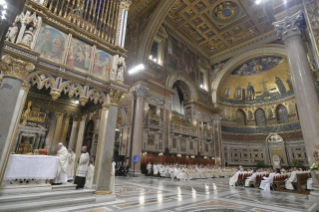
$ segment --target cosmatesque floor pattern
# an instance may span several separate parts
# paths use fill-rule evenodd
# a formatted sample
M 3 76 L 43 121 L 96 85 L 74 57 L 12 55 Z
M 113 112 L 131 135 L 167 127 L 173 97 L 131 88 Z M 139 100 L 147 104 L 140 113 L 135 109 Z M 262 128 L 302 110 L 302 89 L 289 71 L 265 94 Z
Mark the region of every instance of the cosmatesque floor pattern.
M 280 211 L 284 212 L 311 211 L 316 212 L 319 208 L 319 203 L 312 203 L 308 201 L 307 195 L 295 194 L 272 191 L 268 192 L 253 188 L 233 187 L 227 185 L 229 179 L 214 179 L 183 181 L 173 180 L 166 178 L 144 177 L 116 177 L 116 201 L 112 202 L 93 204 L 85 206 L 77 206 L 54 210 L 56 212 L 106 212 L 111 211 L 136 212 L 150 212 L 154 211 L 169 212 L 174 212 L 178 211 L 187 212 L 241 212 L 245 211 L 254 212 L 275 212 Z

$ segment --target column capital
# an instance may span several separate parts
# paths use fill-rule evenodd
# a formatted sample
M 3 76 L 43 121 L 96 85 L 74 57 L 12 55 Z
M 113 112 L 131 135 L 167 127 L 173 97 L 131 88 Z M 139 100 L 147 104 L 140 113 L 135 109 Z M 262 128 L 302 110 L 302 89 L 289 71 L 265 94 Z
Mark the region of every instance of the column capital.
M 61 91 L 57 89 L 51 89 L 50 94 L 51 95 L 53 100 L 55 101 L 57 99 L 61 96 Z
M 125 97 L 125 93 L 124 92 L 120 90 L 110 89 L 109 95 L 110 99 L 110 104 L 114 105 L 118 105 Z
M 286 17 L 282 20 L 277 22 L 274 22 L 273 24 L 278 35 L 278 37 L 284 41 L 288 38 L 297 35 L 301 35 L 302 33 L 302 26 L 305 25 L 305 21 L 304 19 L 303 12 L 301 11 L 299 11 L 292 16 Z
M 27 92 L 28 92 L 31 87 L 31 84 L 28 82 L 24 81 L 22 84 L 21 89 Z
M 148 92 L 149 88 L 142 84 L 137 84 L 139 85 L 135 85 L 133 88 L 133 90 L 136 96 L 139 97 L 145 97 L 146 93 Z
M 129 10 L 129 8 L 131 5 L 132 4 L 131 1 L 127 0 L 121 0 L 120 3 L 120 9 L 123 9 L 127 11 Z
M 29 72 L 34 70 L 35 69 L 35 65 L 31 63 L 19 58 L 15 58 L 8 54 L 5 54 L 2 58 L 2 62 L 0 62 L 0 69 L 3 73 L 3 77 L 10 76 L 8 77 L 12 77 L 22 80 Z

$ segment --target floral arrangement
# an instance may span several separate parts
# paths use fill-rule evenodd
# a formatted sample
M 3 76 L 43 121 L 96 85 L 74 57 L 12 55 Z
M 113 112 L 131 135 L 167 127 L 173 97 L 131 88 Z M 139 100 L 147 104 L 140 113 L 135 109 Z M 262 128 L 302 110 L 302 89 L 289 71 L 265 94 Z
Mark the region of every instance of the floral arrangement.
M 317 171 L 318 169 L 318 167 L 316 163 L 312 163 L 314 164 L 310 167 L 310 171 Z

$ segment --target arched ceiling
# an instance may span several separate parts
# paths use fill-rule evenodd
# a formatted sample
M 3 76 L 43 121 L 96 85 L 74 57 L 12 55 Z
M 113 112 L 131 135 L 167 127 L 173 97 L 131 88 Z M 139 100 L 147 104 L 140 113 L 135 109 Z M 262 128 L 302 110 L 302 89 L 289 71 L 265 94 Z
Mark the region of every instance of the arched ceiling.
M 235 69 L 229 71 L 225 77 L 219 88 L 219 102 L 238 104 L 247 104 L 266 103 L 266 102 L 279 100 L 293 95 L 294 94 L 289 74 L 289 68 L 287 58 L 280 55 L 264 55 L 262 56 L 256 56 L 243 61 L 235 67 Z

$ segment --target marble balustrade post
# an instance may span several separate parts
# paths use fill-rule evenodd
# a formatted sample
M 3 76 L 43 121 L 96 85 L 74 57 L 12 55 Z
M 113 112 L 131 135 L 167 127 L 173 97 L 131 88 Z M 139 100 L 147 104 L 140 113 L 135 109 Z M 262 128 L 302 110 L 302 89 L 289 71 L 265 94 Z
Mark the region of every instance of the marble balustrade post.
M 23 81 L 24 77 L 31 71 L 33 71 L 35 67 L 33 63 L 36 61 L 29 62 L 6 54 L 2 57 L 2 61 L 0 65 L 3 76 L 0 88 L 0 155 L 0 186 L 2 181 L 10 154 L 12 150 L 18 129 L 19 124 L 28 92 L 30 88 L 30 84 Z
M 135 112 L 135 116 L 133 122 L 133 135 L 131 147 L 132 149 L 131 153 L 132 151 L 130 162 L 130 166 L 131 170 L 133 169 L 134 165 L 134 159 L 133 161 L 134 156 L 138 156 L 139 158 L 138 162 L 135 165 L 135 173 L 139 174 L 141 171 L 141 164 L 140 159 L 141 161 L 141 155 L 143 140 L 143 134 L 144 114 L 144 98 L 149 89 L 144 85 L 141 83 L 137 85 L 133 87 L 133 89 L 136 96 L 136 104 L 134 112 Z
M 313 156 L 313 151 L 318 140 L 319 136 L 319 101 L 315 85 L 310 66 L 308 62 L 302 38 L 302 27 L 305 26 L 305 22 L 303 12 L 301 10 L 295 14 L 280 21 L 273 23 L 274 26 L 279 38 L 283 40 L 286 48 L 291 77 L 297 106 L 298 106 L 298 112 L 308 160 L 310 167 L 316 160 Z M 319 185 L 313 185 L 314 192 L 313 190 L 309 196 L 309 199 L 319 202 Z

